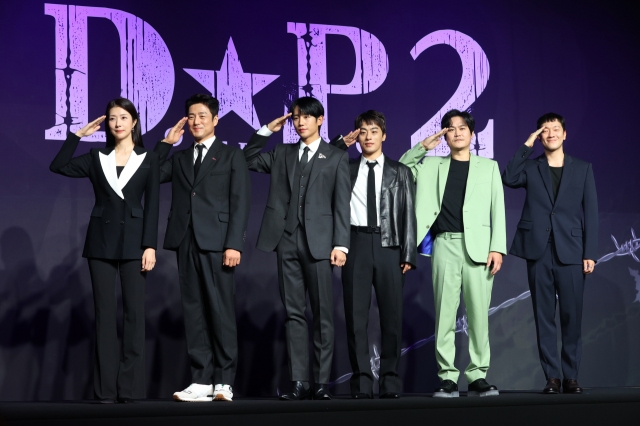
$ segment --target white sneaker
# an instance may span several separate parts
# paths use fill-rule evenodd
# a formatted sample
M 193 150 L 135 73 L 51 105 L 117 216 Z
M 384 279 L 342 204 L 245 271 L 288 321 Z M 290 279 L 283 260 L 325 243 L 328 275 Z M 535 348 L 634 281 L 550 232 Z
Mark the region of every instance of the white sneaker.
M 193 383 L 191 385 L 182 391 L 177 392 L 173 394 L 173 398 L 177 401 L 190 402 L 201 402 L 212 401 L 213 397 L 213 385 L 204 385 Z
M 214 400 L 219 401 L 232 401 L 233 394 L 231 385 L 216 384 L 214 391 Z

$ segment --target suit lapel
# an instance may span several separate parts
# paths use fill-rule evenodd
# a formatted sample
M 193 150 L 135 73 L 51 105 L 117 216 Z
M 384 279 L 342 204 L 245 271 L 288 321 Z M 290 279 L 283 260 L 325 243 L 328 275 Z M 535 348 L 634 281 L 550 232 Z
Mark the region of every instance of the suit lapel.
M 545 187 L 552 205 L 554 204 L 553 190 L 548 162 L 545 156 L 541 155 L 538 159 L 538 168 Z
M 184 173 L 185 177 L 189 183 L 193 186 L 194 178 L 193 173 L 194 175 L 194 147 L 192 144 L 191 148 L 182 151 L 182 155 L 180 157 L 178 161 L 181 166 L 182 172 Z
M 293 144 L 288 146 L 288 150 L 287 150 L 285 159 L 288 176 L 289 183 L 290 187 L 290 190 L 292 190 L 293 184 L 296 168 L 298 164 L 298 160 L 299 142 L 297 144 Z
M 382 177 L 381 192 L 388 189 L 391 183 L 395 181 L 397 174 L 397 169 L 391 166 L 388 158 L 385 158 L 383 169 Z
M 309 182 L 308 187 L 310 187 L 321 171 L 328 158 L 331 153 L 329 148 L 327 144 L 324 140 L 321 140 L 318 149 L 315 154 L 315 159 L 313 162 L 311 171 L 309 177 Z
M 447 179 L 450 165 L 451 157 L 450 155 L 442 158 L 439 164 L 438 169 L 438 203 L 439 207 L 441 207 Z
M 199 168 L 198 174 L 195 178 L 193 186 L 196 186 L 211 169 L 217 163 L 218 153 L 222 148 L 222 142 L 216 137 L 214 141 L 207 152 L 203 157 L 200 169 Z
M 123 170 L 117 180 L 120 190 L 122 190 L 133 176 L 142 163 L 146 156 L 146 152 L 142 149 L 138 147 L 134 147 L 134 149 L 131 154 Z
M 361 156 L 356 160 L 352 160 L 349 165 L 350 171 L 351 187 L 352 192 L 357 180 L 358 175 L 360 166 L 361 164 L 362 158 Z
M 111 149 L 101 150 L 99 152 L 99 157 L 103 173 L 109 185 L 118 196 L 124 199 L 124 196 L 120 188 L 118 183 L 118 179 L 116 169 L 115 155 L 115 151 L 112 147 Z
M 468 197 L 472 194 L 476 181 L 477 181 L 480 164 L 479 158 L 475 155 L 471 153 L 470 158 L 469 170 L 466 183 L 465 196 L 465 201 L 471 199 Z
M 557 203 L 560 198 L 567 190 L 567 188 L 570 184 L 571 173 L 573 172 L 573 164 L 572 166 L 573 161 L 572 157 L 565 154 L 564 159 L 564 165 L 562 173 L 560 184 L 558 189 L 558 193 L 555 200 Z

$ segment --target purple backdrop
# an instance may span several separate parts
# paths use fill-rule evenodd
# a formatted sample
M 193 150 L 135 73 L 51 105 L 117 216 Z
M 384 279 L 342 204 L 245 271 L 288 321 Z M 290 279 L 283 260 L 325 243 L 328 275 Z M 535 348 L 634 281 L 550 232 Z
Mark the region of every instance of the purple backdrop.
M 327 110 L 325 137 L 349 131 L 358 112 L 376 108 L 388 116 L 385 153 L 395 159 L 438 126 L 441 114 L 452 107 L 470 110 L 476 118 L 476 153 L 496 159 L 502 167 L 535 128 L 536 117 L 553 110 L 567 118 L 566 152 L 594 163 L 600 210 L 600 263 L 586 284 L 583 329 L 584 352 L 580 380 L 586 386 L 640 385 L 640 264 L 635 254 L 640 242 L 631 229 L 640 229 L 635 113 L 629 112 L 640 91 L 637 16 L 626 2 L 501 0 L 434 2 L 403 0 L 392 2 L 253 2 L 245 1 L 160 3 L 147 0 L 90 0 L 77 5 L 25 1 L 0 3 L 0 57 L 4 59 L 0 103 L 0 400 L 82 399 L 92 396 L 93 307 L 88 269 L 80 254 L 94 197 L 89 182 L 53 175 L 47 168 L 69 130 L 102 114 L 106 101 L 121 95 L 133 99 L 141 112 L 146 146 L 150 149 L 183 114 L 183 101 L 195 92 L 211 92 L 221 100 L 220 122 L 215 133 L 229 144 L 243 146 L 255 128 L 282 114 L 291 98 L 308 92 L 322 100 Z M 254 246 L 267 195 L 268 177 L 252 174 L 252 208 L 245 252 L 236 276 L 240 358 L 235 391 L 237 395 L 272 396 L 287 383 L 282 305 L 278 294 L 275 254 L 258 252 Z M 538 389 L 545 381 L 539 364 L 524 262 L 509 255 L 495 280 L 490 325 L 493 360 L 488 379 L 502 389 Z M 149 397 L 167 397 L 190 382 L 175 259 L 171 252 L 158 250 L 158 265 L 147 281 L 147 376 Z M 437 383 L 432 337 L 434 330 L 430 261 L 421 257 L 418 270 L 409 274 L 405 288 L 402 372 L 405 392 L 430 392 Z M 339 273 L 334 274 L 336 342 L 333 371 L 336 393 L 348 393 L 348 363 Z M 505 190 L 509 244 L 513 236 L 524 197 L 523 191 Z M 459 366 L 469 362 L 463 319 L 457 336 Z M 378 317 L 374 299 L 370 327 L 371 344 L 379 347 Z M 160 239 L 168 212 L 170 187 L 162 187 Z M 272 138 L 269 145 L 296 140 L 290 127 Z M 78 154 L 103 143 L 99 134 L 79 147 Z M 192 142 L 187 135 L 178 150 Z

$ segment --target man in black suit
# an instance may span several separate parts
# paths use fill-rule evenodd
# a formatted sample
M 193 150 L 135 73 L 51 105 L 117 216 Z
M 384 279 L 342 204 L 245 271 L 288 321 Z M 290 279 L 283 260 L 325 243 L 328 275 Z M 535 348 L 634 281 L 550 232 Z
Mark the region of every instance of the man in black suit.
M 171 146 L 180 140 L 186 122 L 196 142 L 161 164 L 161 182 L 172 182 L 172 201 L 164 244 L 165 249 L 176 251 L 188 349 L 191 362 L 192 384 L 184 390 L 174 394 L 174 399 L 180 401 L 232 400 L 237 361 L 234 269 L 240 262 L 245 237 L 250 205 L 250 178 L 244 157 L 240 149 L 223 144 L 214 134 L 218 119 L 219 100 L 207 95 L 194 95 L 186 101 L 186 117 L 178 122 L 156 149 L 162 159 L 166 159 Z
M 549 394 L 558 394 L 561 385 L 560 378 L 562 373 L 562 392 L 578 394 L 583 392 L 577 381 L 581 356 L 581 322 L 585 276 L 593 272 L 597 255 L 598 221 L 597 197 L 592 165 L 564 153 L 563 146 L 566 135 L 564 117 L 554 113 L 548 113 L 539 118 L 537 124 L 538 128 L 518 150 L 505 169 L 502 177 L 504 185 L 514 188 L 527 188 L 526 200 L 510 253 L 527 260 L 528 276 L 534 310 L 540 359 L 547 382 L 543 392 Z M 562 356 L 558 356 L 555 320 L 556 294 L 559 303 L 562 340 Z M 540 138 L 545 154 L 529 160 L 536 139 Z
M 330 374 L 334 343 L 332 277 L 332 266 L 344 266 L 349 244 L 349 209 L 350 189 L 347 153 L 324 142 L 319 134 L 325 110 L 317 99 L 303 96 L 292 103 L 288 114 L 273 121 L 254 134 L 243 150 L 250 170 L 271 174 L 270 191 L 257 242 L 258 250 L 277 251 L 278 271 L 281 297 L 286 311 L 286 341 L 289 360 L 289 371 L 293 390 L 280 396 L 282 400 L 319 399 L 332 399 L 327 387 Z M 271 151 L 261 152 L 271 134 L 280 130 L 290 116 L 300 139 L 300 143 L 278 145 Z M 308 329 L 305 314 L 307 290 L 313 314 L 314 354 L 313 369 L 315 386 L 312 393 L 309 383 Z
M 350 382 L 352 397 L 356 399 L 369 399 L 373 397 L 373 380 L 367 334 L 372 283 L 376 291 L 382 335 L 379 376 L 379 398 L 399 398 L 403 382 L 398 374 L 402 337 L 402 317 L 404 274 L 416 266 L 417 246 L 416 242 L 415 187 L 412 172 L 408 167 L 383 155 L 382 145 L 386 138 L 386 120 L 384 115 L 378 111 L 370 110 L 359 115 L 355 121 L 355 131 L 343 138 L 334 139 L 331 143 L 345 150 L 357 139 L 363 154 L 356 159 L 350 159 L 351 195 L 351 224 L 350 251 L 342 275 L 343 289 L 349 356 L 353 372 Z

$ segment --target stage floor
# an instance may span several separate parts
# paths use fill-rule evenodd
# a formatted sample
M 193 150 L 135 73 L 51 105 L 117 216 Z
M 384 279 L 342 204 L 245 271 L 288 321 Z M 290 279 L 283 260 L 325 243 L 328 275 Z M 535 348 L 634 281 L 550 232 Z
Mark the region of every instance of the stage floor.
M 431 398 L 429 394 L 422 395 L 414 394 L 404 395 L 400 400 L 353 400 L 345 396 L 329 401 L 284 402 L 273 399 L 252 399 L 238 398 L 232 402 L 180 403 L 169 400 L 144 400 L 129 404 L 98 404 L 91 401 L 39 402 L 0 402 L 0 425 L 147 425 L 161 426 L 166 425 L 248 425 L 255 426 L 265 424 L 313 426 L 369 425 L 407 425 L 413 423 L 441 425 L 544 425 L 601 424 L 611 426 L 615 423 L 637 424 L 640 413 L 640 387 L 619 388 L 590 388 L 582 395 L 544 395 L 536 391 L 502 391 L 499 397 L 470 398 L 463 394 L 458 398 L 447 399 Z

